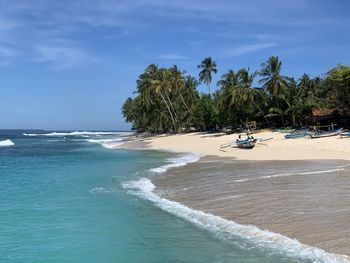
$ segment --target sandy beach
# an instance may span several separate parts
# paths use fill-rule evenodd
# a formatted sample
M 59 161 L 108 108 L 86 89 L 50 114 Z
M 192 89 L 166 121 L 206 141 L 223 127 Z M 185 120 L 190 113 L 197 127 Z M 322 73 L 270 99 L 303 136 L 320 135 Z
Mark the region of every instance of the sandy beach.
M 145 138 L 138 138 L 132 143 L 123 145 L 122 147 L 131 148 L 145 147 L 153 149 L 166 150 L 182 152 L 192 152 L 204 155 L 209 155 L 234 158 L 240 160 L 302 160 L 337 159 L 350 160 L 350 139 L 346 138 L 334 137 L 315 139 L 303 138 L 286 140 L 283 133 L 267 131 L 257 133 L 252 135 L 256 138 L 273 138 L 270 140 L 262 142 L 258 142 L 254 149 L 250 150 L 245 150 L 229 147 L 221 148 L 220 146 L 226 143 L 234 141 L 238 138 L 237 134 L 228 135 L 217 133 L 212 134 L 204 133 L 195 133 L 172 135 L 164 135 Z
M 145 138 L 139 137 L 121 147 L 128 148 L 143 148 L 197 153 L 203 156 L 198 162 L 174 169 L 170 169 L 165 173 L 154 176 L 152 180 L 157 187 L 157 192 L 168 199 L 177 201 L 189 207 L 219 216 L 241 224 L 249 224 L 296 239 L 305 244 L 320 248 L 332 253 L 350 255 L 350 165 L 350 139 L 335 137 L 312 139 L 306 138 L 285 140 L 284 134 L 277 132 L 265 131 L 260 133 L 252 134 L 256 138 L 272 138 L 271 140 L 259 142 L 253 150 L 244 150 L 230 147 L 222 148 L 221 145 L 237 139 L 237 134 L 230 135 L 198 133 L 174 135 L 165 135 Z

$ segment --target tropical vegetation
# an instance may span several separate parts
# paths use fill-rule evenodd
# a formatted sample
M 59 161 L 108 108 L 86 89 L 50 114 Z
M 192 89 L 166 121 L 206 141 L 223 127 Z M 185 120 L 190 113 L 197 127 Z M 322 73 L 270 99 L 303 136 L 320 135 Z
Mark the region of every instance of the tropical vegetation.
M 298 127 L 303 126 L 314 109 L 330 108 L 334 109 L 343 116 L 350 116 L 350 66 L 339 65 L 332 69 L 321 77 L 311 78 L 307 73 L 296 79 L 282 74 L 282 63 L 277 56 L 273 56 L 261 65 L 261 70 L 255 71 L 245 68 L 236 70 L 231 69 L 222 75 L 217 84 L 217 88 L 212 94 L 210 88 L 214 74 L 218 72 L 216 62 L 210 57 L 204 59 L 198 66 L 199 72 L 198 79 L 194 76 L 189 75 L 175 65 L 169 68 L 161 68 L 154 64 L 150 64 L 138 78 L 134 97 L 127 98 L 122 108 L 122 112 L 126 121 L 132 123 L 133 128 L 141 132 L 148 131 L 158 133 L 187 131 L 194 130 L 216 130 L 226 128 L 235 129 L 253 121 L 257 123 L 262 127 L 291 126 Z M 201 84 L 207 85 L 208 94 L 199 92 L 197 88 Z

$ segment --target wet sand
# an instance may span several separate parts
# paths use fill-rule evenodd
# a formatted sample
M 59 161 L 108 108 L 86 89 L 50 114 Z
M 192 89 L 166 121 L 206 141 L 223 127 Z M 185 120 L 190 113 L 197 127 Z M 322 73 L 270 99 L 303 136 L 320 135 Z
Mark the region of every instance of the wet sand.
M 350 255 L 350 166 L 348 161 L 338 160 L 284 161 L 243 161 L 207 156 L 196 163 L 170 170 L 163 174 L 155 175 L 152 179 L 160 194 L 168 199 L 176 201 L 195 209 L 214 214 L 241 224 L 249 224 L 294 238 L 305 244 L 321 248 L 328 252 Z

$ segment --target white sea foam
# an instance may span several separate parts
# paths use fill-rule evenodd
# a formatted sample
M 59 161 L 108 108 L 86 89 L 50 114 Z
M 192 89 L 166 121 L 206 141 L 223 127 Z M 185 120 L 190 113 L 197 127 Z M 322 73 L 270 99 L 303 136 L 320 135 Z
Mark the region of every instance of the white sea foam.
M 13 146 L 16 144 L 9 139 L 5 140 L 0 141 L 0 147 L 6 147 Z
M 350 166 L 350 164 L 347 164 L 338 166 L 336 167 L 340 168 L 344 168 Z
M 123 188 L 128 189 L 128 193 L 153 202 L 157 207 L 178 217 L 189 221 L 201 227 L 225 236 L 242 238 L 248 242 L 252 242 L 258 247 L 260 247 L 281 253 L 292 257 L 310 260 L 313 262 L 335 263 L 336 262 L 349 263 L 350 261 L 349 257 L 342 255 L 334 254 L 326 252 L 318 248 L 305 245 L 294 239 L 289 238 L 280 234 L 262 230 L 252 225 L 242 225 L 211 214 L 189 208 L 177 202 L 171 201 L 161 197 L 154 192 L 155 187 L 149 179 L 145 178 L 134 181 L 129 181 L 122 184 Z
M 111 135 L 128 136 L 134 134 L 131 132 L 100 132 L 82 131 L 75 131 L 71 132 L 61 132 L 41 133 L 23 133 L 24 136 L 47 136 L 51 137 L 70 136 L 88 136 L 92 135 L 96 136 L 107 135 Z
M 103 193 L 109 193 L 112 191 L 110 190 L 105 189 L 107 188 L 101 187 L 96 187 L 89 190 L 89 192 L 93 194 L 100 193 L 100 194 Z
M 150 169 L 151 172 L 158 173 L 163 173 L 167 171 L 170 168 L 178 167 L 187 165 L 189 163 L 197 162 L 201 157 L 202 155 L 197 154 L 193 153 L 188 153 L 175 157 L 170 158 L 166 160 L 167 164 L 160 167 Z
M 112 149 L 125 143 L 125 141 L 123 141 L 123 138 L 115 138 L 113 139 L 88 139 L 85 141 L 92 143 L 97 143 L 101 145 L 105 148 L 110 149 Z
M 283 177 L 299 175 L 310 175 L 319 174 L 337 172 L 342 171 L 345 169 L 343 168 L 335 168 L 333 169 L 323 170 L 304 172 L 285 173 L 270 175 L 269 175 L 257 177 L 240 179 L 235 180 L 235 182 L 243 182 L 255 180 L 269 179 L 272 178 Z

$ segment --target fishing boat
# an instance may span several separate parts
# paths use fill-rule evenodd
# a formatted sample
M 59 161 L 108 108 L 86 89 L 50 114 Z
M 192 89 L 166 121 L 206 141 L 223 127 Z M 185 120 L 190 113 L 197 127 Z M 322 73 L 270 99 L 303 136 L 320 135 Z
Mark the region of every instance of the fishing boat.
M 328 137 L 337 136 L 342 133 L 343 129 L 341 127 L 340 129 L 325 131 L 323 131 L 319 130 L 315 132 L 310 134 L 310 138 L 314 139 L 317 138 L 323 138 Z
M 285 139 L 293 139 L 305 137 L 310 135 L 310 134 L 309 130 L 299 130 L 292 132 L 285 135 L 284 134 Z
M 340 136 L 346 138 L 346 137 L 350 137 L 350 131 L 348 131 L 346 132 L 340 133 Z
M 255 145 L 257 141 L 257 139 L 249 138 L 244 140 L 237 139 L 236 144 L 237 147 L 240 148 L 246 149 L 250 149 L 254 148 Z
M 285 128 L 283 129 L 277 129 L 273 130 L 276 132 L 285 133 L 291 133 L 295 131 L 295 129 L 289 128 Z

